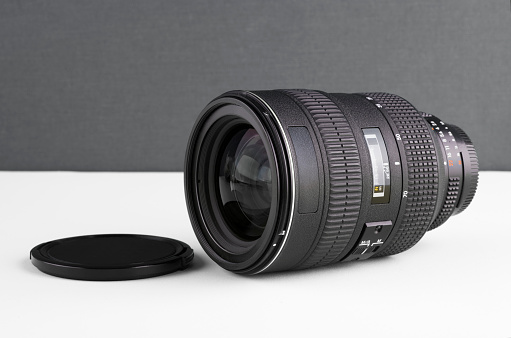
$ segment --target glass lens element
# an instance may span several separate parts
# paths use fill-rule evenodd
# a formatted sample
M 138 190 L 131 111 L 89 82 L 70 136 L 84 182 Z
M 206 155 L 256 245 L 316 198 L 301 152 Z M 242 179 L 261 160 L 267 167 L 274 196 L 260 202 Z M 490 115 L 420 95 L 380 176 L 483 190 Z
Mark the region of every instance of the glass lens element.
M 224 143 L 223 153 L 219 158 L 217 170 L 219 199 L 224 219 L 229 227 L 240 239 L 250 241 L 259 238 L 263 232 L 270 212 L 272 191 L 272 177 L 268 154 L 260 136 L 254 129 L 246 125 L 242 125 L 228 134 Z

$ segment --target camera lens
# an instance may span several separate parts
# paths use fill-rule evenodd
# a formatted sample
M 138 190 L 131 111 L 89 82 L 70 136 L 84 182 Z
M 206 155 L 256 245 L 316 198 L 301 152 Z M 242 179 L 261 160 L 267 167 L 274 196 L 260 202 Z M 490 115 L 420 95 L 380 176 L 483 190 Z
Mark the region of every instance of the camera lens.
M 191 133 L 185 160 L 185 190 L 190 219 L 197 238 L 207 254 L 223 268 L 241 274 L 302 269 L 396 254 L 408 250 L 418 242 L 426 232 L 442 225 L 448 218 L 465 210 L 475 195 L 478 176 L 478 160 L 473 144 L 461 128 L 443 121 L 433 115 L 421 112 L 400 96 L 387 93 L 334 94 L 311 90 L 271 90 L 267 91 L 234 91 L 226 93 L 213 100 L 202 112 Z
M 229 134 L 225 142 L 220 148 L 222 153 L 217 164 L 218 190 L 220 197 L 220 207 L 230 229 L 241 239 L 250 241 L 260 237 L 267 222 L 271 205 L 271 184 L 272 176 L 267 152 L 261 138 L 256 130 L 247 125 L 241 125 Z

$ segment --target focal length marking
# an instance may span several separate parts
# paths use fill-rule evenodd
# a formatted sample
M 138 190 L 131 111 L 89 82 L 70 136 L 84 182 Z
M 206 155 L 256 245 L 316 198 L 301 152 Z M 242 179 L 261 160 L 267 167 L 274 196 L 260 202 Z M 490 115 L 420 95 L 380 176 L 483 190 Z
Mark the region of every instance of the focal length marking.
M 390 201 L 391 177 L 389 163 L 388 152 L 382 134 L 378 128 L 365 128 L 362 129 L 367 146 L 369 151 L 372 169 L 373 181 L 372 198 L 371 202 L 374 204 L 389 203 Z
M 365 93 L 364 95 L 375 107 L 378 103 L 384 108 L 379 110 L 386 116 L 397 129 L 395 135 L 400 147 L 404 148 L 402 152 L 407 157 L 401 160 L 403 167 L 403 174 L 408 176 L 408 179 L 403 178 L 403 201 L 404 205 L 401 210 L 404 211 L 401 222 L 396 221 L 398 228 L 394 237 L 390 239 L 390 243 L 383 248 L 377 255 L 381 256 L 399 253 L 408 249 L 417 243 L 428 228 L 434 214 L 438 190 L 438 166 L 435 147 L 429 131 L 429 126 L 418 111 L 407 101 L 396 95 L 385 93 Z

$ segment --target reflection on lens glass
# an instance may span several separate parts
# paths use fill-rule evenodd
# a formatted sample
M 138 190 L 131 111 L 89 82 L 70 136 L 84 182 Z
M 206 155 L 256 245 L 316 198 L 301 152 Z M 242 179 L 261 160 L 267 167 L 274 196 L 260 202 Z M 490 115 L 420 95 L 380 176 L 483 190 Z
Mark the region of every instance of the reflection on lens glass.
M 223 153 L 218 164 L 218 187 L 222 212 L 230 229 L 239 237 L 244 240 L 253 240 L 259 238 L 263 232 L 269 215 L 271 204 L 272 180 L 270 166 L 266 149 L 259 134 L 252 128 L 244 125 L 237 128 L 227 136 Z

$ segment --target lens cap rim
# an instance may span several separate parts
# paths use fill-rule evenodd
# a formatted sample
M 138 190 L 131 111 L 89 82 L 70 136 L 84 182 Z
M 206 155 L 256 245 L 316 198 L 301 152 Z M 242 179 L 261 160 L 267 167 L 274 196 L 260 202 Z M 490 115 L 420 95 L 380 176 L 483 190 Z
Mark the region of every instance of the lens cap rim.
M 186 269 L 193 260 L 193 250 L 188 244 L 171 238 L 147 235 L 135 234 L 97 234 L 64 238 L 42 243 L 34 247 L 30 252 L 30 259 L 33 265 L 41 271 L 47 274 L 54 276 L 68 279 L 94 281 L 115 281 L 141 279 L 159 276 Z M 138 260 L 137 262 L 116 264 L 106 267 L 87 265 L 78 262 L 68 261 L 57 259 L 49 255 L 49 250 L 60 244 L 65 244 L 71 241 L 91 241 L 108 237 L 118 239 L 130 238 L 138 240 L 146 244 L 148 240 L 153 241 L 165 242 L 174 248 L 174 252 L 168 254 L 155 259 L 147 260 Z

